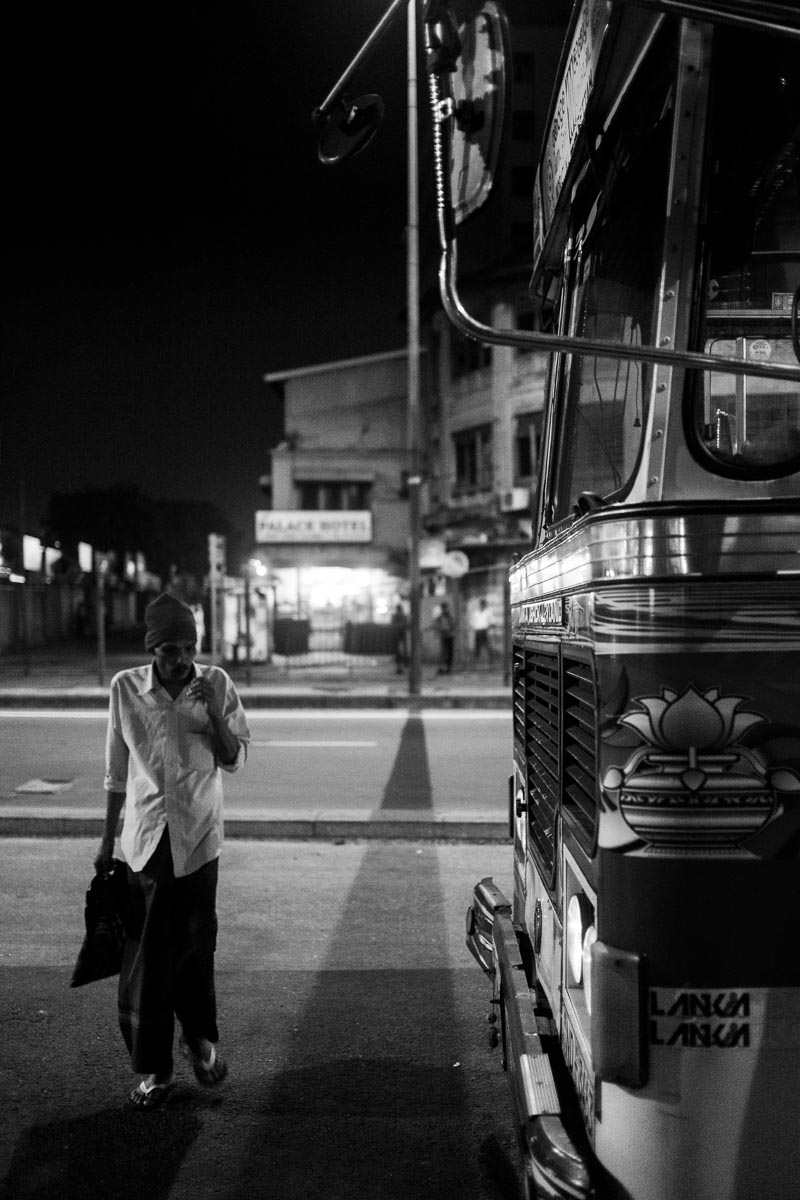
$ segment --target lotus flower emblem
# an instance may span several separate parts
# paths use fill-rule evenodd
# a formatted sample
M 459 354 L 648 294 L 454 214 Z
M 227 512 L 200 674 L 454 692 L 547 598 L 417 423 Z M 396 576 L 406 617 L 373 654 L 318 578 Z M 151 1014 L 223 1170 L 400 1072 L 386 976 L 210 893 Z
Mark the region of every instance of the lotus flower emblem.
M 638 697 L 634 702 L 637 707 L 623 714 L 619 722 L 636 732 L 644 744 L 621 766 L 610 766 L 602 781 L 605 812 L 623 820 L 651 853 L 737 853 L 744 842 L 770 820 L 777 806 L 777 795 L 789 782 L 794 792 L 800 785 L 792 771 L 769 772 L 760 755 L 740 742 L 746 731 L 766 721 L 762 715 L 742 710 L 747 698 L 739 696 L 723 696 L 718 687 L 702 692 L 691 684 L 681 693 L 665 688 L 659 696 Z M 619 824 L 606 844 L 624 848 Z M 601 817 L 600 842 L 604 842 Z
M 691 684 L 681 695 L 665 688 L 661 696 L 641 697 L 636 701 L 643 711 L 628 713 L 620 718 L 620 722 L 634 729 L 644 741 L 669 753 L 683 752 L 712 753 L 728 747 L 739 739 L 746 730 L 765 720 L 758 714 L 738 711 L 744 702 L 744 697 L 723 697 L 716 687 L 702 694 Z

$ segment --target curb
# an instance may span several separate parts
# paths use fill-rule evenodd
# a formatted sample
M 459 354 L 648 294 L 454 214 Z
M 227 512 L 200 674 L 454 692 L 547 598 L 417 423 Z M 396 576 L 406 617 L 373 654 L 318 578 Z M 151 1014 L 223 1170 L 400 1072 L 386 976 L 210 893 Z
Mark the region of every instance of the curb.
M 367 815 L 339 813 L 265 817 L 236 814 L 225 817 L 224 828 L 226 840 L 297 840 L 301 841 L 370 840 L 441 840 L 463 842 L 507 842 L 510 838 L 507 821 L 448 815 L 435 816 L 413 811 L 403 812 L 386 810 Z M 104 816 L 99 812 L 55 809 L 33 812 L 21 808 L 0 810 L 0 838 L 100 838 L 104 829 Z

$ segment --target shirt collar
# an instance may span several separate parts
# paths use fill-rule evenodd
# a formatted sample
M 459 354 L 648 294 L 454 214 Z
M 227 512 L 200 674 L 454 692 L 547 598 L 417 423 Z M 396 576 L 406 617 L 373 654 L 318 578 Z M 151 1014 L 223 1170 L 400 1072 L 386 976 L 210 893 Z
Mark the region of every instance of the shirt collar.
M 161 689 L 162 685 L 155 670 L 155 663 L 153 659 L 144 670 L 141 689 L 141 693 L 153 693 Z M 187 686 L 191 681 L 202 673 L 204 669 L 201 664 L 193 663 L 194 673 L 187 682 Z

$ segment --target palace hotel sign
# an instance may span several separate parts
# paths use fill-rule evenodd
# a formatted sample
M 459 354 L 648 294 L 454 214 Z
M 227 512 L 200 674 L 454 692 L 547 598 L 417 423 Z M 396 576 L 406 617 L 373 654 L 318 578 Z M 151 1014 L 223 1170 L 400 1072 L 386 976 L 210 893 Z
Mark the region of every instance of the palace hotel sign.
M 372 541 L 372 512 L 364 510 L 319 511 L 305 510 L 262 510 L 255 513 L 255 541 L 260 544 L 273 544 L 368 543 Z

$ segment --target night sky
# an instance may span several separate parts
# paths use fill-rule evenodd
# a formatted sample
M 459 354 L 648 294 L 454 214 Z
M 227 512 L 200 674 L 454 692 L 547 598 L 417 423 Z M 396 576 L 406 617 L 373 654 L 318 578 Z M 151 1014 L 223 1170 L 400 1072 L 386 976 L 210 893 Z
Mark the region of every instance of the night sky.
M 4 199 L 3 296 L 0 421 L 0 525 L 18 525 L 22 483 L 30 532 L 35 532 L 50 490 L 69 491 L 135 482 L 147 496 L 212 500 L 248 532 L 277 418 L 262 376 L 267 372 L 399 348 L 405 344 L 405 18 L 403 12 L 351 92 L 379 91 L 387 105 L 386 120 L 370 146 L 348 164 L 333 168 L 320 165 L 311 111 L 325 98 L 387 6 L 374 0 L 196 3 L 101 4 L 15 5 L 2 18 Z

